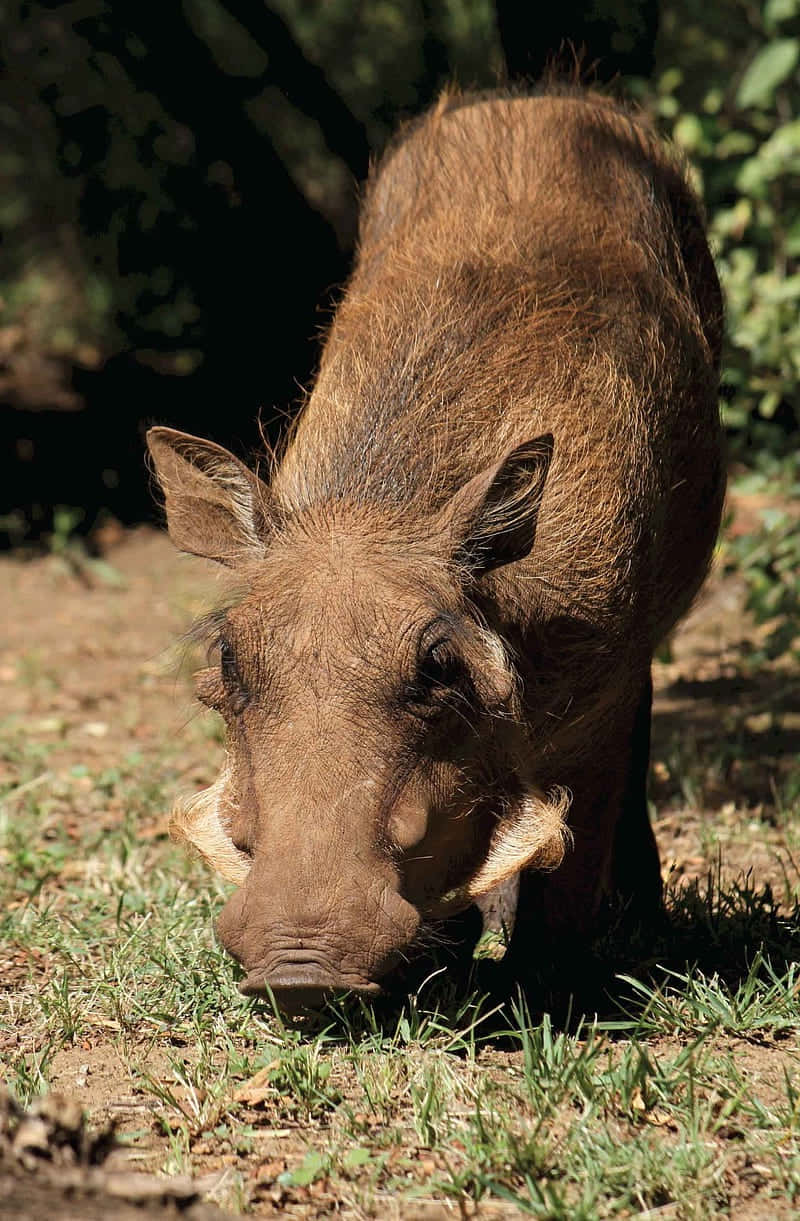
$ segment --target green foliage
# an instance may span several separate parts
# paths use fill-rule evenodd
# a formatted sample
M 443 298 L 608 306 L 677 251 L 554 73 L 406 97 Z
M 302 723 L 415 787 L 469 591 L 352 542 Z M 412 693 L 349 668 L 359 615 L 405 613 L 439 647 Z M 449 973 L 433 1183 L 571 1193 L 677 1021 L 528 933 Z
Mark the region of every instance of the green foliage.
M 186 172 L 202 176 L 200 132 L 192 132 L 171 113 L 169 100 L 140 88 L 136 65 L 146 54 L 135 38 L 115 49 L 102 43 L 100 1 L 86 5 L 81 21 L 53 13 L 45 32 L 38 17 L 4 5 L 0 27 L 15 50 L 0 100 L 5 151 L 0 161 L 0 220 L 10 236 L 0 273 L 5 322 L 23 320 L 40 347 L 91 362 L 123 343 L 118 320 L 132 322 L 140 342 L 174 349 L 177 369 L 195 368 L 201 321 L 190 283 L 182 282 L 174 253 L 198 221 L 185 210 Z M 781 443 L 781 430 L 752 432 L 755 425 L 775 417 L 794 428 L 800 415 L 800 119 L 800 0 L 730 0 L 720 7 L 701 0 L 663 0 L 654 82 L 629 82 L 696 166 L 728 302 L 728 347 L 725 358 L 726 420 L 734 436 L 759 447 Z M 466 87 L 491 85 L 503 71 L 491 0 L 451 0 L 436 6 L 417 0 L 387 0 L 366 6 L 361 0 L 275 0 L 274 5 L 305 58 L 320 69 L 377 151 L 403 116 L 415 113 L 448 78 Z M 270 54 L 223 0 L 190 0 L 185 9 L 185 38 L 199 43 L 223 79 L 239 90 L 249 123 L 276 148 L 294 180 L 347 244 L 354 230 L 350 170 L 324 140 L 318 116 L 303 112 L 270 82 Z M 230 167 L 218 160 L 206 169 L 221 206 L 236 207 Z M 626 36 L 625 9 L 620 14 L 620 37 Z
M 749 65 L 740 82 L 736 97 L 738 106 L 743 109 L 755 106 L 770 107 L 773 102 L 776 89 L 786 81 L 797 65 L 800 43 L 797 38 L 781 38 L 770 42 L 759 51 Z
M 418 110 L 420 98 L 435 89 L 437 72 L 441 72 L 441 85 L 449 78 L 465 88 L 490 85 L 502 71 L 503 65 L 495 27 L 494 7 L 490 0 L 449 0 L 436 6 L 416 0 L 384 0 L 366 5 L 358 0 L 329 0 L 322 10 L 316 0 L 276 0 L 279 8 L 314 61 L 322 64 L 357 116 L 366 124 L 373 147 L 379 149 L 391 134 L 398 115 L 412 115 Z M 341 47 L 348 46 L 348 54 L 341 55 Z
M 768 633 L 747 658 L 754 664 L 791 652 L 800 660 L 800 515 L 795 508 L 800 497 L 800 460 L 797 455 L 779 462 L 767 452 L 759 455 L 756 469 L 735 482 L 737 491 L 767 498 L 767 503 L 758 509 L 758 524 L 754 529 L 726 540 L 723 553 L 726 566 L 741 573 L 747 585 L 747 607 L 753 614 L 758 624 L 768 625 Z
M 0 226 L 6 236 L 0 268 L 0 326 L 23 326 L 28 344 L 40 353 L 92 366 L 132 342 L 152 361 L 151 349 L 172 353 L 158 368 L 186 374 L 198 365 L 204 333 L 202 260 L 209 252 L 196 235 L 224 226 L 225 217 L 240 210 L 232 131 L 221 132 L 212 113 L 208 131 L 185 120 L 153 67 L 153 49 L 142 42 L 135 24 L 119 23 L 102 0 L 90 0 L 77 11 L 14 5 L 0 7 L 0 34 L 9 54 L 0 88 Z M 491 0 L 451 0 L 436 6 L 413 0 L 387 0 L 367 6 L 358 0 L 280 0 L 272 6 L 311 65 L 317 65 L 362 128 L 373 150 L 380 150 L 399 119 L 424 107 L 448 78 L 468 86 L 491 84 L 503 68 Z M 163 38 L 178 36 L 187 53 L 206 64 L 209 88 L 224 87 L 236 101 L 236 113 L 266 159 L 273 146 L 294 181 L 348 246 L 355 230 L 352 170 L 326 143 L 319 115 L 291 102 L 273 78 L 272 51 L 243 23 L 253 12 L 216 0 L 190 0 L 173 14 Z
M 723 366 L 723 382 L 728 398 L 723 414 L 739 453 L 745 446 L 781 448 L 786 429 L 797 428 L 800 413 L 800 122 L 795 117 L 800 109 L 798 0 L 773 0 L 762 7 L 738 0 L 717 7 L 694 0 L 677 0 L 663 7 L 663 29 L 656 80 L 644 93 L 666 131 L 691 158 L 707 208 L 711 238 L 727 301 L 727 345 Z M 783 427 L 764 430 L 760 425 L 780 414 Z
M 733 455 L 753 470 L 752 492 L 793 495 L 778 459 L 795 444 L 800 418 L 800 119 L 800 0 L 768 0 L 762 6 L 739 0 L 713 6 L 699 0 L 667 0 L 662 9 L 662 34 L 654 83 L 641 87 L 642 100 L 656 113 L 664 131 L 689 155 L 707 210 L 711 240 L 726 299 L 727 340 L 723 358 L 723 413 Z M 751 653 L 750 662 L 776 657 L 797 647 L 800 606 L 800 525 L 796 516 L 775 505 L 760 510 L 760 526 L 724 543 L 726 566 L 740 570 L 747 585 L 747 604 L 759 623 L 770 623 L 769 636 Z

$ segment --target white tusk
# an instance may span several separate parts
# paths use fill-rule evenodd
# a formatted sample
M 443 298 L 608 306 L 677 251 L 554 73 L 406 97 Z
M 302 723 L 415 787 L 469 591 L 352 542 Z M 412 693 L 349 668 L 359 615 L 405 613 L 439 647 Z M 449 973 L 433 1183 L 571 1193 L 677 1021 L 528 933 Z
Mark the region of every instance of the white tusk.
M 481 912 L 483 923 L 482 933 L 473 951 L 473 958 L 499 961 L 505 956 L 515 925 L 520 883 L 520 873 L 515 873 L 488 892 L 476 898 L 475 903 Z
M 174 840 L 192 845 L 211 868 L 218 872 L 225 879 L 240 885 L 247 879 L 252 863 L 250 857 L 235 846 L 222 814 L 222 801 L 230 779 L 230 770 L 226 764 L 215 783 L 191 798 L 178 798 L 171 813 L 169 831 Z

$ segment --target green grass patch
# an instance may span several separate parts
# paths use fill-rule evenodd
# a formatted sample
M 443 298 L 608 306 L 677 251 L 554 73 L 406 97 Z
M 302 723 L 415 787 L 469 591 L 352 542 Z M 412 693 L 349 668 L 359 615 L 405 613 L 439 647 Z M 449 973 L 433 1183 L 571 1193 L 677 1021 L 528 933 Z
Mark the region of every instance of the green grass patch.
M 121 1097 L 134 1097 L 143 1111 L 123 1124 L 126 1142 L 163 1171 L 201 1174 L 220 1157 L 232 1167 L 222 1203 L 245 1211 L 267 1201 L 290 1211 L 316 1200 L 381 1216 L 389 1199 L 454 1201 L 463 1211 L 488 1201 L 514 1215 L 570 1219 L 633 1216 L 659 1209 L 680 1217 L 734 1214 L 745 1191 L 763 1200 L 766 1217 L 773 1199 L 796 1200 L 800 1191 L 798 1043 L 798 913 L 766 888 L 709 881 L 670 895 L 670 917 L 661 929 L 637 937 L 609 931 L 592 949 L 588 966 L 557 961 L 517 988 L 492 964 L 459 965 L 443 958 L 411 993 L 372 1004 L 335 998 L 317 1019 L 287 1025 L 265 1004 L 245 999 L 236 991 L 236 969 L 214 940 L 213 919 L 226 894 L 222 886 L 151 824 L 173 781 L 173 760 L 130 757 L 114 769 L 59 768 L 44 747 L 29 745 L 11 725 L 2 740 L 7 779 L 0 833 L 0 941 L 7 986 L 0 1003 L 3 1074 L 23 1102 L 47 1088 L 60 1064 L 107 1050 Z M 568 1003 L 558 1024 L 542 1002 L 555 980 Z M 109 1098 L 89 1105 L 100 1115 Z

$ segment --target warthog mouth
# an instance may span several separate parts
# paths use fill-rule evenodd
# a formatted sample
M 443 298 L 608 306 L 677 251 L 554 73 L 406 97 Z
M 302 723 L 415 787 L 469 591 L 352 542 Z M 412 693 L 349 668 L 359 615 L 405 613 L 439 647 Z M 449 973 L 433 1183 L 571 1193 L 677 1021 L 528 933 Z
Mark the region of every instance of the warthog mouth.
M 244 996 L 263 997 L 271 991 L 280 1009 L 289 1015 L 299 1014 L 305 1011 L 319 1009 L 326 999 L 337 993 L 347 992 L 366 997 L 376 997 L 383 992 L 379 984 L 353 976 L 338 976 L 314 962 L 295 961 L 285 963 L 268 971 L 263 967 L 252 969 L 239 984 L 239 990 Z

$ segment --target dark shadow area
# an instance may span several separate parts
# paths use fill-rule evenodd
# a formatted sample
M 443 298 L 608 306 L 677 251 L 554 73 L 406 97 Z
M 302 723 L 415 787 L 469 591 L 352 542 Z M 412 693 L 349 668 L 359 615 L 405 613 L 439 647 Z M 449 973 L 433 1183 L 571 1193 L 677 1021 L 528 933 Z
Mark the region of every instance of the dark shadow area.
M 5 469 L 0 496 L 0 518 L 5 518 L 6 545 L 41 541 L 52 528 L 54 508 L 74 505 L 82 513 L 76 531 L 87 534 L 109 514 L 125 525 L 162 521 L 162 511 L 147 467 L 144 435 L 150 424 L 166 422 L 182 430 L 220 440 L 246 461 L 260 449 L 262 433 L 274 445 L 285 429 L 288 407 L 281 412 L 256 397 L 254 390 L 245 405 L 230 401 L 242 384 L 222 373 L 213 378 L 209 367 L 191 376 L 171 376 L 148 369 L 129 353 L 114 358 L 100 371 L 75 370 L 72 382 L 84 405 L 77 411 L 6 409 L 0 412 L 0 451 L 13 457 Z M 310 344 L 295 365 L 309 378 L 309 360 L 314 350 Z M 283 401 L 291 404 L 292 394 L 283 386 Z
M 773 811 L 779 803 L 782 777 L 794 768 L 800 752 L 800 689 L 794 672 L 767 667 L 704 679 L 690 680 L 682 678 L 660 693 L 653 717 L 653 758 L 668 761 L 669 778 L 651 777 L 651 795 L 659 808 L 684 796 L 687 782 L 700 805 L 712 811 L 733 800 L 740 805 L 762 805 Z
M 368 1005 L 346 997 L 330 1003 L 321 1014 L 302 1019 L 311 1031 L 330 1025 L 333 1037 L 342 1023 L 355 1035 L 380 1029 L 389 1037 L 405 1015 L 441 1015 L 443 1028 L 452 1032 L 480 1015 L 498 1011 L 479 1025 L 478 1041 L 513 1050 L 516 1044 L 510 1025 L 514 1008 L 522 1004 L 533 1025 L 548 1015 L 557 1029 L 573 1032 L 595 1021 L 612 1026 L 634 1026 L 646 1010 L 646 999 L 626 976 L 652 989 L 678 989 L 672 974 L 715 976 L 734 994 L 747 980 L 762 980 L 765 988 L 800 960 L 800 906 L 782 907 L 769 886 L 757 888 L 750 877 L 723 888 L 711 874 L 702 882 L 668 894 L 663 919 L 651 927 L 632 926 L 623 913 L 607 913 L 606 930 L 590 946 L 566 943 L 546 946 L 536 939 L 535 930 L 519 926 L 505 959 L 498 963 L 472 960 L 471 950 L 479 921 L 471 912 L 453 922 L 445 934 L 452 942 L 414 962 L 387 982 L 386 995 Z
M 395 0 L 389 15 L 360 5 L 308 6 L 247 0 L 126 8 L 95 0 L 79 7 L 39 0 L 0 14 L 0 130 L 6 154 L 0 169 L 0 450 L 5 458 L 0 486 L 0 539 L 7 545 L 47 539 L 56 506 L 75 508 L 79 531 L 89 533 L 104 512 L 127 524 L 157 518 L 143 458 L 143 431 L 155 421 L 210 437 L 244 456 L 259 448 L 259 415 L 273 444 L 314 375 L 322 332 L 353 256 L 359 191 L 370 166 L 400 122 L 424 110 L 449 81 L 471 89 L 535 77 L 570 39 L 598 80 L 650 69 L 658 15 L 656 0 L 625 0 L 613 17 L 591 0 L 552 13 L 501 3 L 482 11 Z M 564 67 L 574 77 L 575 52 Z
M 567 73 L 580 59 L 599 82 L 609 82 L 622 75 L 649 76 L 653 70 L 656 38 L 659 22 L 659 0 L 637 0 L 614 9 L 600 4 L 588 4 L 583 0 L 567 0 L 558 5 L 546 6 L 521 3 L 516 0 L 497 0 L 498 27 L 509 72 L 513 77 L 537 79 L 554 62 Z

